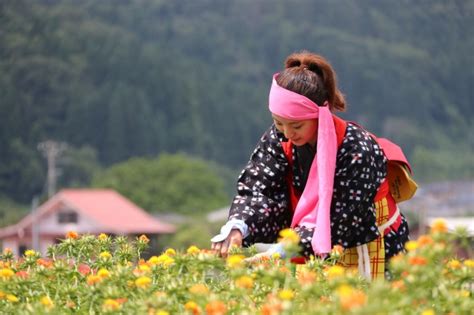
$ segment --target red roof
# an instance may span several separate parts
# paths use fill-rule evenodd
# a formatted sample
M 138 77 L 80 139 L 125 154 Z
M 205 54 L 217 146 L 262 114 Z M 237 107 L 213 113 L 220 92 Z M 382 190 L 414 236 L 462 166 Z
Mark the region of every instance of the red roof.
M 81 233 L 96 233 L 101 232 L 119 234 L 119 235 L 148 233 L 152 234 L 171 233 L 175 231 L 175 226 L 162 222 L 155 218 L 126 198 L 112 189 L 63 189 L 54 196 L 38 208 L 38 216 L 41 217 L 63 206 L 73 209 L 93 223 L 97 227 L 97 231 L 77 231 Z M 16 233 L 20 229 L 24 230 L 30 228 L 33 219 L 30 213 L 18 223 L 14 225 L 0 229 L 0 237 L 4 237 Z

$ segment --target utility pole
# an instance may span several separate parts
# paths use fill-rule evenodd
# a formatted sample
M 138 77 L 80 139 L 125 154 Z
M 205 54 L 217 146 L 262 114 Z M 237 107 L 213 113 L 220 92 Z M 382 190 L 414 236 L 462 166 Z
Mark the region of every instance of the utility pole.
M 57 171 L 56 165 L 58 156 L 68 147 L 65 143 L 48 140 L 38 144 L 38 150 L 40 150 L 47 159 L 47 186 L 48 198 L 52 197 L 56 191 Z

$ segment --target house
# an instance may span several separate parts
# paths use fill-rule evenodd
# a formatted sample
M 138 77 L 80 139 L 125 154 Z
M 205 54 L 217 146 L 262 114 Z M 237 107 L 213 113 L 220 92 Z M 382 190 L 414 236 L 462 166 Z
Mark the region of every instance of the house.
M 27 249 L 34 249 L 44 253 L 50 245 L 57 243 L 59 239 L 63 239 L 68 231 L 75 231 L 80 234 L 97 234 L 104 233 L 112 235 L 124 235 L 135 236 L 143 234 L 150 236 L 175 232 L 175 226 L 161 221 L 155 218 L 123 196 L 113 190 L 107 189 L 63 189 L 37 208 L 34 212 L 30 213 L 17 223 L 0 229 L 0 238 L 3 248 L 10 248 L 15 255 L 20 255 Z

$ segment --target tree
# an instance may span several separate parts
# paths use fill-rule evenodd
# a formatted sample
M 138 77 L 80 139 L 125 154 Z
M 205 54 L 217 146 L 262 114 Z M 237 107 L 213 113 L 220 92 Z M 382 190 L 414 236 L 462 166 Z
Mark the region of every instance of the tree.
M 229 202 L 224 183 L 213 168 L 203 160 L 192 158 L 183 154 L 163 154 L 158 158 L 153 159 L 147 158 L 133 158 L 127 161 L 115 165 L 94 177 L 92 186 L 97 187 L 112 188 L 126 196 L 145 209 L 152 212 L 174 212 L 184 214 L 197 214 L 213 210 L 224 205 Z

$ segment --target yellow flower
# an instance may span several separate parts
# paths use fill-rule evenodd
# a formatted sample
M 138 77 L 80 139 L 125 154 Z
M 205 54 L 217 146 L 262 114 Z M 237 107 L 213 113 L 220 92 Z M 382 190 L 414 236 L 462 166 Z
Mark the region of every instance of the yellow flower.
M 143 276 L 138 278 L 135 281 L 135 285 L 140 288 L 147 288 L 151 285 L 152 279 L 146 276 Z
M 3 278 L 9 278 L 13 276 L 14 275 L 14 271 L 9 268 L 4 268 L 0 270 L 0 276 Z
M 36 255 L 36 252 L 34 250 L 30 249 L 28 250 L 26 250 L 24 254 L 26 257 L 31 257 Z
M 48 296 L 44 296 L 40 299 L 40 303 L 46 307 L 50 308 L 54 306 L 54 304 L 52 300 Z
M 300 240 L 300 238 L 298 234 L 292 229 L 288 228 L 288 229 L 281 230 L 279 234 L 280 236 L 279 242 L 282 242 L 292 244 L 298 244 Z
M 141 271 L 139 272 L 146 273 L 147 273 L 151 271 L 150 267 L 149 266 L 145 264 L 142 264 L 137 268 Z
M 161 265 L 166 267 L 174 263 L 174 259 L 167 255 L 167 254 L 163 254 L 159 256 L 152 256 L 148 261 L 149 264 L 154 265 Z
M 326 270 L 326 274 L 328 279 L 334 279 L 343 276 L 345 272 L 345 269 L 341 266 L 337 265 L 333 265 Z
M 294 297 L 294 292 L 291 290 L 287 289 L 283 289 L 278 292 L 278 297 L 282 300 L 292 300 Z
M 176 255 L 176 251 L 172 248 L 167 248 L 165 252 L 166 255 L 170 256 L 174 256 Z
M 104 241 L 108 239 L 108 237 L 105 233 L 101 233 L 98 237 L 98 238 L 100 241 Z
M 18 297 L 14 296 L 16 295 L 11 294 L 7 294 L 6 297 L 6 299 L 10 302 L 15 303 L 19 301 Z
M 464 261 L 464 265 L 467 267 L 472 268 L 474 268 L 474 260 L 470 259 L 468 259 Z
M 79 236 L 77 232 L 73 231 L 70 231 L 66 233 L 66 238 L 69 239 L 77 239 Z
M 101 268 L 97 273 L 97 275 L 101 278 L 106 278 L 110 276 L 110 272 L 106 269 L 105 268 Z
M 159 310 L 154 314 L 157 315 L 169 315 L 169 312 L 163 310 Z
M 102 251 L 104 252 L 101 252 L 99 256 L 103 259 L 106 260 L 111 258 L 111 256 L 110 252 L 106 251 Z
M 450 260 L 447 264 L 448 267 L 452 269 L 458 269 L 462 267 L 462 265 L 460 261 L 455 259 L 451 259 L 453 260 Z
M 189 292 L 193 294 L 200 295 L 205 295 L 209 293 L 209 291 L 208 287 L 204 284 L 196 284 L 189 288 Z
M 196 246 L 193 245 L 191 246 L 187 249 L 187 254 L 194 255 L 194 254 L 198 254 L 200 251 L 200 249 Z
M 235 268 L 239 267 L 243 265 L 243 261 L 245 257 L 246 256 L 242 255 L 238 254 L 240 255 L 231 255 L 227 257 L 227 266 L 230 268 Z
M 435 313 L 432 309 L 429 309 L 422 311 L 421 315 L 435 315 Z
M 121 304 L 117 301 L 114 299 L 106 299 L 103 304 L 103 309 L 106 311 L 113 311 L 117 310 L 121 308 Z
M 447 224 L 446 220 L 441 218 L 436 218 L 438 219 L 433 220 L 431 224 L 431 228 L 430 229 L 431 233 L 446 233 L 448 230 Z
M 240 288 L 249 289 L 251 289 L 253 286 L 253 281 L 252 277 L 244 275 L 235 280 L 235 285 Z
M 466 298 L 470 296 L 470 291 L 462 289 L 462 290 L 459 291 L 459 295 L 462 297 L 465 297 Z
M 413 240 L 412 240 L 410 241 L 409 241 L 405 243 L 405 247 L 407 250 L 408 251 L 412 251 L 416 250 L 419 246 L 418 242 Z

